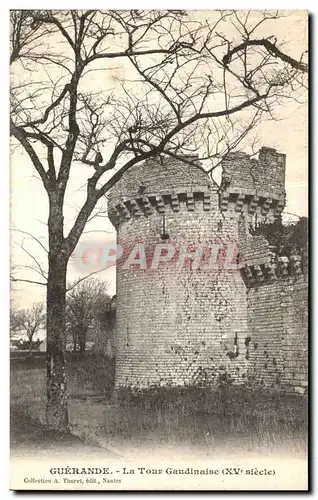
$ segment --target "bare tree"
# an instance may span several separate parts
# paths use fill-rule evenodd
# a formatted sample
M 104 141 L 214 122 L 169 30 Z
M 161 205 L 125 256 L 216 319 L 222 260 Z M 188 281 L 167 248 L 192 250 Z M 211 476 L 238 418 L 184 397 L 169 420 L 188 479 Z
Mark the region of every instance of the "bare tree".
M 70 291 L 67 297 L 66 306 L 66 321 L 67 331 L 72 337 L 75 352 L 78 344 L 81 355 L 84 355 L 88 333 L 93 333 L 99 319 L 100 308 L 104 305 L 105 309 L 111 298 L 107 293 L 107 283 L 91 278 L 82 282 Z
M 95 350 L 98 352 L 108 356 L 115 357 L 115 331 L 116 311 L 115 296 L 111 298 L 108 294 L 106 298 L 102 296 L 94 302 L 94 315 L 95 319 L 94 324 L 94 332 Z
M 226 153 L 238 145 L 263 117 L 274 117 L 274 109 L 292 97 L 299 99 L 305 76 L 304 54 L 299 54 L 299 64 L 295 64 L 296 59 L 285 57 L 280 41 L 262 37 L 263 26 L 280 18 L 280 12 L 252 12 L 214 11 L 206 18 L 202 13 L 178 11 L 54 11 L 11 11 L 11 134 L 28 156 L 43 185 L 49 203 L 48 231 L 47 282 L 47 424 L 64 432 L 68 427 L 66 378 L 64 354 L 66 295 L 66 272 L 69 259 L 95 208 L 126 171 L 139 162 L 160 155 L 174 157 L 190 164 L 189 155 L 198 153 L 210 174 Z M 86 180 L 86 197 L 69 232 L 65 234 L 64 208 L 69 176 L 76 176 L 79 163 L 91 166 L 91 173 Z M 96 87 L 89 79 L 98 71 L 104 71 L 105 88 Z M 117 76 L 115 62 L 122 68 Z
M 18 310 L 13 306 L 11 304 L 10 311 L 10 337 L 17 333 L 19 331 L 20 327 L 20 319 Z
M 23 331 L 27 335 L 29 342 L 29 354 L 31 357 L 32 351 L 32 347 L 34 335 L 44 326 L 46 317 L 45 312 L 45 307 L 43 303 L 39 302 L 33 304 L 31 308 L 25 309 L 13 310 L 11 313 L 11 319 L 12 325 L 16 331 Z

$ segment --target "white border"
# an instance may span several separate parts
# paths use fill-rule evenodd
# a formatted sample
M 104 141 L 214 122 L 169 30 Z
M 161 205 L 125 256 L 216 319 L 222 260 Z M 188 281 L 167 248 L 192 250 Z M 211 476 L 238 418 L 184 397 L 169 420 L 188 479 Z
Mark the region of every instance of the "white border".
M 191 2 L 187 0 L 162 1 L 153 3 L 143 0 L 132 2 L 125 0 L 119 0 L 108 2 L 96 2 L 91 6 L 85 1 L 81 0 L 61 1 L 50 2 L 35 0 L 31 2 L 24 2 L 20 0 L 13 3 L 3 1 L 0 8 L 1 27 L 0 32 L 0 42 L 2 57 L 2 71 L 0 99 L 1 121 L 1 131 L 0 135 L 1 147 L 0 215 L 1 219 L 1 242 L 0 249 L 1 275 L 0 315 L 2 331 L 0 374 L 2 393 L 1 403 L 5 405 L 1 410 L 1 428 L 0 449 L 1 465 L 0 490 L 1 498 L 11 498 L 13 493 L 8 491 L 9 421 L 8 405 L 9 397 L 8 389 L 9 385 L 9 292 L 9 273 L 8 269 L 9 257 L 9 152 L 8 144 L 9 130 L 8 82 L 9 36 L 9 8 L 24 9 L 28 8 L 37 9 L 93 8 L 108 9 L 143 8 L 148 9 L 163 8 L 186 9 L 226 9 L 230 8 L 241 9 L 303 9 L 308 10 L 314 17 L 318 10 L 316 1 L 298 2 L 290 0 L 268 0 L 264 6 L 250 0 L 243 2 L 233 1 L 216 3 L 209 1 L 198 0 Z M 317 177 L 313 174 L 316 169 L 315 154 L 311 159 L 311 173 L 313 203 L 312 210 L 312 230 L 316 229 L 311 254 L 314 265 L 317 232 L 317 222 L 314 217 L 318 212 L 318 190 L 316 185 Z M 318 311 L 312 298 L 313 315 L 312 340 L 313 351 L 311 361 L 313 367 L 314 383 L 316 378 L 315 361 L 317 357 L 318 343 L 315 338 L 315 328 Z M 308 103 L 314 110 L 313 115 L 311 145 L 313 151 L 317 142 L 317 130 L 313 129 L 316 122 L 317 108 L 316 103 Z M 318 49 L 316 36 L 312 36 L 311 42 L 312 64 L 317 67 L 317 59 Z M 93 498 L 92 494 L 83 492 L 71 496 L 75 498 Z M 313 412 L 316 417 L 318 413 L 316 406 L 317 400 L 312 393 Z M 312 280 L 313 286 L 318 278 L 318 272 L 316 266 Z M 233 494 L 221 494 L 213 493 L 214 497 L 225 498 Z M 317 449 L 315 441 L 311 455 L 315 458 Z M 317 477 L 317 470 L 315 462 L 312 476 Z M 313 81 L 312 98 L 314 98 L 316 89 Z M 272 494 L 272 498 L 279 498 L 280 494 Z M 67 494 L 61 493 L 61 498 L 67 498 Z M 312 19 L 312 32 L 316 19 Z M 311 433 L 312 440 L 316 433 Z M 171 497 L 171 493 L 164 496 Z M 314 416 L 311 421 L 314 425 Z

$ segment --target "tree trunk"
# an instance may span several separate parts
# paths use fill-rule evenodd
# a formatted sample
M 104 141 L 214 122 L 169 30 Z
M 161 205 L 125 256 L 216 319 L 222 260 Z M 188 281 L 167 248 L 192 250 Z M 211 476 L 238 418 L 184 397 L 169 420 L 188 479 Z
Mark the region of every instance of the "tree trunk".
M 85 332 L 84 330 L 80 332 L 79 339 L 79 348 L 81 356 L 82 357 L 84 357 L 86 346 L 86 330 Z
M 76 352 L 77 350 L 77 338 L 75 333 L 73 336 L 73 352 Z
M 62 252 L 55 252 L 49 251 L 49 264 L 47 288 L 47 353 L 46 357 L 47 379 L 47 399 L 46 418 L 48 427 L 59 432 L 68 432 L 67 392 L 67 382 L 65 361 L 66 329 L 65 315 L 66 305 L 66 278 L 67 260 Z
M 29 357 L 33 356 L 32 355 L 32 339 L 29 339 Z

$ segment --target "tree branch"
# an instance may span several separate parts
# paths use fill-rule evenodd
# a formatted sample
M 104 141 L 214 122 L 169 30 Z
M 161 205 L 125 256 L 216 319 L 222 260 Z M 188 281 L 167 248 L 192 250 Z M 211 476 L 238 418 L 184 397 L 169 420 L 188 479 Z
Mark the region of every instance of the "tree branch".
M 59 96 L 51 105 L 47 107 L 43 115 L 43 117 L 29 122 L 24 123 L 26 124 L 21 125 L 21 128 L 31 127 L 35 125 L 44 124 L 47 120 L 51 111 L 59 105 L 69 90 L 69 84 L 66 84 L 63 90 Z
M 267 97 L 268 92 L 251 99 L 244 102 L 230 109 L 217 111 L 215 112 L 198 114 L 179 124 L 170 131 L 160 143 L 148 152 L 143 153 L 127 162 L 119 171 L 115 173 L 113 177 L 97 191 L 98 195 L 98 198 L 104 195 L 111 187 L 115 185 L 125 172 L 134 165 L 141 161 L 142 161 L 162 153 L 165 147 L 168 143 L 177 133 L 199 120 L 207 118 L 212 118 L 231 115 L 246 108 L 254 105 L 258 102 Z
M 298 61 L 284 53 L 279 49 L 277 48 L 275 44 L 271 42 L 267 39 L 258 39 L 254 40 L 247 40 L 227 52 L 227 53 L 223 58 L 223 63 L 226 67 L 231 61 L 233 55 L 242 51 L 250 46 L 263 46 L 270 54 L 276 58 L 278 58 L 287 63 L 293 68 L 304 73 L 308 73 L 308 65 L 299 61 Z
M 16 278 L 11 275 L 10 278 L 11 281 L 14 282 L 23 282 L 33 284 L 44 286 L 47 286 L 47 283 L 39 282 L 31 280 Z
M 50 180 L 37 154 L 32 146 L 29 142 L 27 138 L 27 133 L 21 128 L 14 125 L 11 120 L 11 128 L 10 132 L 21 144 L 25 150 L 28 154 L 35 168 L 39 174 L 46 190 L 49 194 L 50 188 L 51 190 Z
M 104 268 L 94 271 L 83 277 L 78 279 L 78 280 L 73 283 L 68 288 L 67 286 L 66 292 L 70 292 L 71 291 L 82 282 L 97 274 L 98 274 L 103 271 L 105 271 L 105 268 Z
M 154 55 L 157 54 L 167 54 L 174 53 L 169 49 L 155 49 L 143 50 L 135 51 L 127 49 L 126 51 L 109 53 L 105 53 L 95 54 L 91 56 L 87 59 L 87 63 L 89 63 L 95 60 L 100 59 L 109 59 L 125 57 L 130 56 Z

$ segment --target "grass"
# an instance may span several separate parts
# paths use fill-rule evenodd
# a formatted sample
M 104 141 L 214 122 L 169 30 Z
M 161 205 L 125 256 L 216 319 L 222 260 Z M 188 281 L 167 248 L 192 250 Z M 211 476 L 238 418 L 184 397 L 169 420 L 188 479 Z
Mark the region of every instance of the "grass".
M 306 453 L 307 419 L 307 399 L 294 396 L 264 393 L 253 393 L 238 387 L 217 391 L 201 388 L 162 389 L 143 394 L 142 398 L 124 398 L 120 405 L 108 412 L 104 432 L 118 439 L 118 437 L 136 443 L 158 443 L 183 447 L 189 445 L 199 449 L 212 450 L 216 448 L 226 448 L 230 450 L 237 446 L 247 450 L 276 450 L 286 448 L 297 453 Z
M 48 445 L 60 442 L 65 444 L 65 440 L 71 440 L 71 436 L 60 436 L 53 433 L 49 433 L 45 427 L 46 387 L 45 354 L 39 354 L 28 357 L 27 353 L 15 353 L 11 359 L 10 382 L 10 425 L 11 446 L 32 444 L 35 448 L 41 447 L 44 443 Z M 112 386 L 114 378 L 114 360 L 95 354 L 88 353 L 83 359 L 77 354 L 68 353 L 67 360 L 69 406 L 71 410 L 73 399 L 85 399 L 97 396 L 103 400 L 109 398 L 112 391 Z
M 88 352 L 83 358 L 77 353 L 67 353 L 66 363 L 68 376 L 68 391 L 70 397 L 76 397 L 96 395 L 110 397 L 113 390 L 114 372 L 114 360 L 97 354 Z M 26 355 L 21 354 L 14 356 L 11 360 L 11 396 L 14 402 L 16 397 L 28 400 L 31 399 L 35 401 L 44 400 L 45 394 L 45 354 L 40 354 L 29 357 Z M 19 390 L 22 382 L 24 389 L 22 395 Z
M 277 450 L 283 448 L 297 455 L 306 454 L 307 430 L 307 398 L 297 395 L 274 394 L 227 386 L 216 391 L 206 388 L 155 388 L 136 395 L 128 391 L 118 394 L 116 399 L 111 397 L 114 377 L 114 361 L 91 353 L 87 353 L 83 360 L 76 356 L 69 357 L 67 366 L 68 374 L 69 406 L 71 429 L 77 436 L 106 446 L 110 445 L 122 449 L 129 446 L 136 449 L 149 446 L 188 446 L 209 452 L 222 448 L 231 453 L 238 447 L 247 450 Z M 13 442 L 17 443 L 24 439 L 35 440 L 45 432 L 44 422 L 45 400 L 45 367 L 44 356 L 37 359 L 17 359 L 11 363 L 11 433 Z

